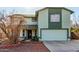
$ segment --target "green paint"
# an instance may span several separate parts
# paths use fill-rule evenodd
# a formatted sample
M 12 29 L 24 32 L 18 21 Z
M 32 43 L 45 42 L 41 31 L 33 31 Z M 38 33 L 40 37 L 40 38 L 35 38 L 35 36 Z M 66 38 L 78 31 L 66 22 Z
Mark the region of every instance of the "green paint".
M 69 11 L 71 14 L 75 12 L 64 7 L 46 7 L 42 9 L 41 9 L 35 12 L 37 13 L 46 9 L 50 9 L 48 8 L 55 9 L 63 9 Z
M 67 38 L 71 38 L 69 36 L 69 29 L 67 29 Z
M 56 9 L 58 8 L 54 9 L 50 9 L 49 7 L 49 12 L 48 19 L 49 17 L 48 21 L 49 19 L 48 24 L 48 28 L 56 29 L 60 29 L 62 26 L 61 27 L 62 23 L 62 20 L 61 9 Z M 59 14 L 60 16 L 60 22 L 51 22 L 50 19 L 51 21 L 50 16 L 53 14 Z
M 71 15 L 69 11 L 65 10 L 62 9 L 62 28 L 70 28 L 70 15 Z
M 40 36 L 40 28 L 48 28 L 48 9 L 46 9 L 38 13 L 38 36 Z
M 65 28 L 62 28 L 63 24 L 62 25 L 63 21 L 62 23 L 62 16 L 63 18 L 62 14 L 63 16 L 62 11 L 63 9 L 61 8 L 47 8 L 48 10 L 48 28 L 45 28 L 44 25 L 41 29 L 41 27 L 39 28 L 40 32 L 39 31 L 40 35 L 40 39 L 42 39 L 42 30 L 67 30 L 67 41 L 69 37 L 69 29 L 64 27 Z M 60 14 L 60 22 L 51 22 L 50 19 L 50 15 L 52 14 Z M 45 18 L 42 20 L 45 21 Z M 68 11 L 67 9 L 66 11 Z M 69 14 L 68 16 L 70 16 Z M 40 21 L 39 19 L 38 21 Z M 45 10 L 45 9 L 44 8 L 44 10 Z M 66 9 L 64 9 L 64 10 L 65 10 Z M 66 17 L 66 16 L 65 15 L 65 17 Z M 65 19 L 65 21 L 66 21 L 66 20 Z M 44 22 L 43 21 L 43 23 L 44 23 Z M 43 25 L 43 24 L 42 23 L 42 25 Z M 38 26 L 39 26 L 39 25 L 38 24 Z

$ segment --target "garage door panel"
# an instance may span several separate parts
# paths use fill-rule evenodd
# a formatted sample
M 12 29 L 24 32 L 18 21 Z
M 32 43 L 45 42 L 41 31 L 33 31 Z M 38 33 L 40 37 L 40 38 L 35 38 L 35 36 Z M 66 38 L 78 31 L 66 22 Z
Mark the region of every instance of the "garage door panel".
M 67 30 L 42 30 L 42 39 L 45 40 L 67 40 Z

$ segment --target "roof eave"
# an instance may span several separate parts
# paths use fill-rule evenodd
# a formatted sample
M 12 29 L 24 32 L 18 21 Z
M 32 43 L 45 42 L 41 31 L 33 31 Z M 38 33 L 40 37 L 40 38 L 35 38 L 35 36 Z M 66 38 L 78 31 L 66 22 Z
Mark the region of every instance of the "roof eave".
M 39 10 L 36 11 L 37 14 L 38 12 L 49 8 L 57 8 L 64 9 L 71 12 L 71 14 L 75 12 L 67 8 L 63 7 L 46 7 L 44 8 L 43 8 Z

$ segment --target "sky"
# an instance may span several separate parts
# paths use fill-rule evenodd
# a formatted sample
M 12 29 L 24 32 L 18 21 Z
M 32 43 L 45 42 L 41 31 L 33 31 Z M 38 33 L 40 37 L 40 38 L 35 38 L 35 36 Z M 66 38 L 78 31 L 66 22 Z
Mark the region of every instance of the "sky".
M 8 12 L 13 12 L 11 11 L 15 10 L 14 13 L 25 14 L 35 14 L 35 11 L 40 9 L 44 7 L 0 7 L 0 11 L 6 10 Z
M 76 21 L 79 23 L 79 7 L 69 7 L 71 8 L 67 8 L 69 9 L 73 11 L 75 12 L 71 15 L 71 20 Z
M 18 13 L 18 14 L 35 14 L 35 11 L 36 11 L 45 7 L 0 7 L 0 13 L 1 11 L 6 10 L 7 14 L 8 12 L 10 13 L 11 12 L 14 10 L 15 10 L 14 13 Z M 71 16 L 71 20 L 73 20 L 73 24 L 75 20 L 79 23 L 79 7 L 65 7 L 75 12 L 72 14 L 72 16 Z M 74 20 L 74 19 L 76 19 Z

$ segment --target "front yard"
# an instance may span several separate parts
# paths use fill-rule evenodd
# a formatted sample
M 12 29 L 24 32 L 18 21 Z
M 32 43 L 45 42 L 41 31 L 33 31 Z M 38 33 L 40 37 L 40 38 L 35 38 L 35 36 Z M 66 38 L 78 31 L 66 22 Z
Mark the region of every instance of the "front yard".
M 44 45 L 42 42 L 27 42 L 25 43 L 19 44 L 7 45 L 0 45 L 0 52 L 49 52 L 49 51 Z

